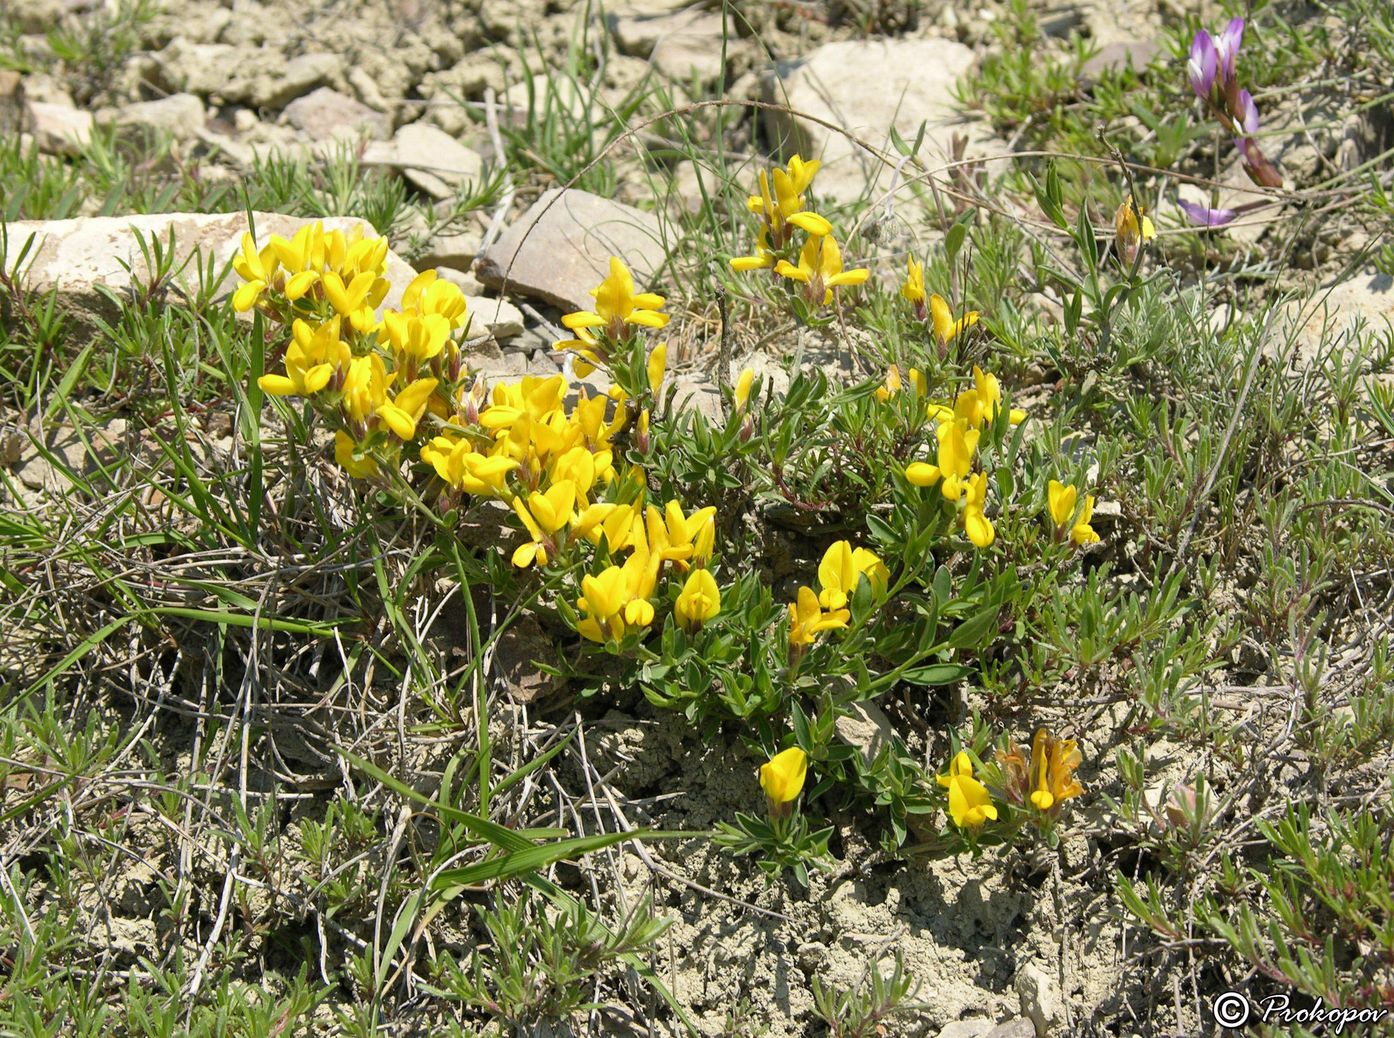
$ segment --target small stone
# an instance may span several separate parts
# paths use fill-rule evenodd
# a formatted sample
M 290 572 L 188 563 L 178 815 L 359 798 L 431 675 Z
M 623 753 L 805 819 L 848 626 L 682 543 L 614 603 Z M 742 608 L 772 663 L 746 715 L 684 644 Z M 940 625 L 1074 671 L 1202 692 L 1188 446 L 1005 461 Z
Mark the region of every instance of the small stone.
M 24 128 L 25 114 L 23 81 L 18 72 L 11 70 L 0 69 L 0 135 L 18 134 Z
M 1015 1019 L 998 1024 L 985 1034 L 984 1038 L 1035 1038 L 1036 1032 L 1034 1025 L 1030 1020 L 1023 1018 L 1015 1018 Z
M 100 321 L 114 322 L 120 315 L 107 292 L 126 293 L 134 279 L 146 277 L 145 261 L 136 240 L 137 230 L 149 241 L 155 239 L 167 244 L 173 232 L 172 267 L 183 272 L 175 279 L 187 293 L 195 293 L 199 265 L 189 261 L 197 246 L 205 266 L 211 261 L 220 270 L 239 248 L 248 224 L 245 212 L 221 214 L 172 213 L 9 223 L 4 227 L 12 243 L 22 244 L 33 234 L 35 243 L 26 258 L 28 287 L 40 296 L 55 291 L 57 308 L 69 319 L 76 338 L 93 335 Z M 264 243 L 273 233 L 289 237 L 310 220 L 271 213 L 253 213 L 258 240 Z M 393 286 L 382 306 L 399 307 L 403 290 L 417 274 L 411 266 L 389 250 L 385 273 Z M 358 227 L 368 237 L 378 237 L 369 223 L 353 217 L 329 217 L 320 221 L 326 229 L 349 232 Z M 230 272 L 218 291 L 231 292 L 239 280 Z M 5 262 L 12 267 L 20 250 L 13 245 Z
M 764 99 L 780 106 L 764 113 L 768 136 L 785 155 L 797 153 L 807 159 L 819 158 L 823 164 L 812 189 L 816 195 L 846 201 L 889 188 L 892 170 L 849 138 L 858 137 L 874 148 L 887 148 L 892 126 L 907 140 L 914 140 L 923 122 L 926 134 L 920 155 L 931 165 L 952 157 L 954 136 L 963 135 L 977 152 L 1005 150 L 981 121 L 964 122 L 959 115 L 955 94 L 957 83 L 973 64 L 973 51 L 960 43 L 939 39 L 845 40 L 822 46 L 798 62 L 781 64 L 764 85 Z
M 973 1018 L 951 1022 L 940 1030 L 937 1038 L 983 1038 L 994 1029 L 994 1021 L 983 1018 Z
M 502 299 L 466 295 L 467 312 L 472 320 L 465 337 L 473 338 L 487 332 L 500 341 L 522 335 L 525 326 L 522 313 L 512 304 Z
M 460 230 L 448 230 L 430 236 L 416 259 L 416 264 L 423 269 L 448 267 L 460 271 L 470 271 L 482 245 L 482 234 L 472 228 Z
M 196 136 L 205 126 L 206 118 L 205 106 L 198 96 L 187 93 L 177 93 L 153 101 L 132 103 L 121 107 L 114 114 L 114 121 L 119 125 L 139 125 L 168 134 L 177 139 L 184 139 Z
M 1157 55 L 1162 52 L 1162 43 L 1153 39 L 1119 41 L 1105 45 L 1092 57 L 1085 62 L 1080 71 L 1080 81 L 1087 85 L 1095 83 L 1103 73 L 1131 68 L 1136 71 L 1143 71 Z
M 499 635 L 495 643 L 492 661 L 494 674 L 502 683 L 510 699 L 520 704 L 530 704 L 559 690 L 563 684 L 561 680 L 542 671 L 537 663 L 556 659 L 557 647 L 544 633 L 535 617 L 525 614 Z
M 1015 989 L 1019 997 L 1023 1016 L 1029 1019 L 1034 1029 L 1036 1038 L 1046 1038 L 1057 1030 L 1064 1020 L 1064 1008 L 1058 983 L 1053 975 L 1034 962 L 1028 962 L 1018 970 L 1014 984 Z
M 482 176 L 483 160 L 480 155 L 437 127 L 417 122 L 400 127 L 392 141 L 390 164 L 402 170 L 404 177 L 420 190 L 434 198 L 441 199 L 452 197 L 460 186 L 468 182 L 478 182 Z
M 359 66 L 351 67 L 346 76 L 347 83 L 354 91 L 358 95 L 358 99 L 366 106 L 378 112 L 390 112 L 391 106 L 383 95 L 375 79 L 363 68 Z
M 482 256 L 475 266 L 476 276 L 487 286 L 533 297 L 570 311 L 588 309 L 595 303 L 589 293 L 608 276 L 610 256 L 617 256 L 628 265 L 640 290 L 649 290 L 652 276 L 666 258 L 661 225 L 655 215 L 578 189 L 552 189 L 544 193 Z
M 339 68 L 340 61 L 334 54 L 315 52 L 297 56 L 284 63 L 278 76 L 275 71 L 275 66 L 253 81 L 248 100 L 258 107 L 281 108 L 291 101 L 309 92 L 332 77 Z
M 869 765 L 886 748 L 894 744 L 894 729 L 888 717 L 873 701 L 849 703 L 849 713 L 836 719 L 834 727 L 837 735 L 842 741 L 858 750 Z
M 90 143 L 94 125 L 94 117 L 90 112 L 60 104 L 35 101 L 27 101 L 27 131 L 32 134 L 41 151 L 47 154 L 67 156 L 76 156 Z
M 611 29 L 622 53 L 647 59 L 663 74 L 675 80 L 688 81 L 695 77 L 704 82 L 710 82 L 718 78 L 722 71 L 723 18 L 720 13 L 693 8 L 662 14 L 643 14 L 611 17 Z
M 320 87 L 290 102 L 284 110 L 283 117 L 287 123 L 315 142 L 324 141 L 363 138 L 384 139 L 390 135 L 390 120 L 383 114 L 329 87 Z
M 720 425 L 724 420 L 724 408 L 718 387 L 704 376 L 696 373 L 682 373 L 673 378 L 673 407 L 676 412 L 694 409 L 703 415 L 710 425 Z

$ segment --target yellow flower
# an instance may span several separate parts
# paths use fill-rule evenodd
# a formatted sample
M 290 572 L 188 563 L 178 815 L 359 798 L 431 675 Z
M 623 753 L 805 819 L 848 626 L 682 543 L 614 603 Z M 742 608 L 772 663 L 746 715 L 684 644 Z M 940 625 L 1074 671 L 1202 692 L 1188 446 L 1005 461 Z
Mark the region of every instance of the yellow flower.
M 1083 787 L 1074 776 L 1074 772 L 1083 759 L 1074 741 L 1056 739 L 1044 728 L 1038 728 L 1033 737 L 1030 766 L 1030 803 L 1044 813 L 1064 801 L 1083 794 Z
M 800 586 L 796 603 L 791 603 L 788 608 L 790 623 L 789 640 L 791 647 L 802 648 L 813 644 L 818 635 L 826 631 L 845 627 L 850 617 L 849 610 L 839 609 L 823 612 L 817 595 L 810 587 Z
M 967 489 L 963 514 L 965 531 L 970 540 L 977 548 L 984 549 L 991 546 L 995 539 L 995 530 L 993 524 L 985 516 L 985 505 L 987 481 L 987 474 L 983 472 L 969 478 L 966 485 Z
M 685 517 L 680 502 L 674 499 L 667 502 L 661 513 L 656 506 L 649 505 L 646 515 L 646 531 L 649 550 L 664 560 L 678 561 L 680 568 L 686 570 L 686 560 L 695 559 L 700 566 L 706 558 L 698 558 L 698 541 L 703 539 L 708 558 L 713 542 L 715 508 L 709 505 Z M 713 529 L 711 535 L 705 532 L 709 526 Z
M 675 604 L 674 612 L 680 624 L 689 631 L 695 631 L 720 613 L 720 593 L 714 578 L 707 569 L 694 569 L 690 574 Z
M 888 368 L 884 383 L 877 388 L 874 395 L 878 402 L 884 402 L 901 391 L 902 385 L 900 371 L 898 365 L 893 365 Z
M 900 289 L 900 294 L 906 301 L 919 307 L 924 305 L 926 298 L 923 277 L 923 265 L 912 256 L 907 258 L 907 277 Z
M 930 309 L 935 335 L 941 347 L 946 346 L 965 330 L 977 323 L 979 315 L 977 311 L 969 311 L 956 321 L 946 301 L 936 293 L 930 296 Z
M 345 430 L 339 429 L 335 435 L 335 460 L 351 476 L 357 478 L 366 478 L 377 474 L 379 470 L 376 460 L 370 456 L 358 457 L 360 446 Z
M 553 546 L 553 537 L 571 520 L 576 498 L 576 487 L 570 480 L 562 480 L 551 487 L 544 493 L 532 492 L 525 503 L 521 497 L 515 496 L 512 501 L 513 510 L 519 517 L 530 536 L 530 541 L 517 548 L 512 557 L 513 566 L 525 568 L 534 562 L 546 566 L 548 559 L 548 548 Z
M 242 236 L 241 251 L 231 259 L 234 270 L 245 281 L 234 294 L 232 302 L 236 312 L 244 312 L 253 308 L 262 294 L 271 284 L 279 265 L 275 251 L 269 245 L 258 251 L 251 233 L 247 232 Z
M 780 752 L 759 768 L 760 785 L 771 803 L 778 805 L 789 803 L 799 796 L 805 784 L 807 771 L 807 756 L 800 747 L 794 746 Z
M 377 407 L 376 412 L 398 438 L 405 442 L 414 438 L 418 422 L 424 413 L 429 399 L 438 384 L 438 379 L 424 378 L 412 382 L 389 401 L 385 401 Z
M 578 632 L 590 640 L 603 643 L 608 637 L 623 638 L 625 626 L 621 613 L 631 596 L 629 583 L 624 572 L 620 567 L 612 565 L 597 576 L 585 575 L 582 580 L 583 595 L 577 602 L 578 608 L 587 615 L 578 624 Z
M 735 411 L 739 413 L 746 408 L 754 381 L 755 373 L 753 368 L 748 367 L 743 369 L 738 377 L 734 390 L 734 403 Z
M 375 352 L 366 356 L 353 358 L 345 372 L 341 401 L 341 408 L 348 420 L 358 426 L 365 428 L 380 406 L 386 402 L 386 391 L 393 377 L 387 373 L 382 357 Z
M 1077 489 L 1072 485 L 1062 485 L 1059 481 L 1051 479 L 1048 484 L 1048 505 L 1050 513 L 1057 526 L 1062 527 L 1069 523 L 1074 516 L 1077 497 Z
M 803 194 L 810 185 L 820 165 L 817 161 L 804 162 L 799 155 L 791 157 L 787 169 L 776 169 L 773 174 L 773 193 L 770 186 L 771 178 L 763 168 L 759 173 L 759 194 L 748 196 L 747 209 L 760 218 L 755 254 L 748 256 L 734 257 L 730 262 L 732 269 L 738 272 L 769 268 L 774 265 L 776 256 L 789 245 L 792 229 L 797 228 L 816 238 L 831 234 L 831 224 L 821 216 L 805 210 Z
M 985 786 L 973 776 L 972 761 L 967 751 L 960 751 L 951 763 L 948 774 L 936 776 L 938 783 L 949 790 L 949 812 L 955 825 L 961 828 L 974 829 L 980 828 L 987 820 L 997 820 L 998 814 Z
M 973 458 L 980 436 L 980 430 L 970 427 L 964 419 L 946 418 L 941 415 L 936 428 L 938 446 L 936 466 L 921 462 L 909 464 L 905 473 L 908 481 L 917 486 L 926 487 L 939 483 L 944 497 L 951 501 L 958 501 L 965 490 L 964 481 L 971 472 Z
M 1095 501 L 1093 495 L 1086 495 L 1084 505 L 1076 520 L 1077 489 L 1072 485 L 1064 485 L 1053 479 L 1048 482 L 1048 506 L 1051 515 L 1058 529 L 1070 525 L 1070 538 L 1077 545 L 1099 542 L 1100 538 L 1090 524 Z
M 834 610 L 842 609 L 856 589 L 858 582 L 865 576 L 877 594 L 884 593 L 889 577 L 889 570 L 875 553 L 865 548 L 852 548 L 849 541 L 841 540 L 832 544 L 824 554 L 819 567 L 819 579 L 822 590 L 818 600 L 823 608 Z
M 258 384 L 263 391 L 273 396 L 311 396 L 328 385 L 336 370 L 346 369 L 352 360 L 349 348 L 340 338 L 340 321 L 337 316 L 316 329 L 299 318 L 292 325 L 292 340 L 287 349 L 284 375 L 268 374 L 258 378 Z
M 660 312 L 665 305 L 664 297 L 651 293 L 636 293 L 632 274 L 621 259 L 611 256 L 609 276 L 591 293 L 596 301 L 596 310 L 573 312 L 562 317 L 562 324 L 570 330 L 577 331 L 602 327 L 612 339 L 622 338 L 627 333 L 626 325 L 634 325 L 657 329 L 664 327 L 669 322 L 669 316 Z
M 1156 230 L 1154 224 L 1140 205 L 1134 206 L 1133 197 L 1130 193 L 1115 211 L 1115 221 L 1116 241 L 1121 253 L 1130 260 L 1140 242 L 1147 242 L 1156 238 Z M 1139 214 L 1142 218 L 1139 225 Z
M 869 278 L 869 270 L 865 268 L 844 271 L 839 247 L 831 235 L 809 236 L 800 252 L 798 266 L 781 259 L 776 266 L 775 273 L 808 286 L 808 299 L 818 305 L 826 305 L 832 301 L 834 287 L 861 285 Z
M 427 362 L 441 353 L 450 336 L 451 330 L 449 320 L 441 314 L 431 314 L 387 312 L 382 317 L 382 327 L 388 342 L 399 358 L 408 357 L 418 363 Z
M 667 350 L 666 343 L 660 343 L 651 350 L 647 361 L 646 370 L 648 384 L 651 392 L 657 398 L 665 373 Z
M 467 493 L 484 496 L 509 497 L 506 476 L 520 465 L 517 460 L 505 456 L 478 454 L 467 439 L 438 436 L 422 446 L 420 452 L 422 460 L 432 465 L 440 478 L 450 485 Z
M 461 289 L 451 282 L 439 278 L 435 268 L 421 272 L 403 292 L 402 307 L 404 311 L 415 311 L 424 317 L 437 317 L 445 319 L 452 331 L 467 327 L 469 320 L 466 297 Z
M 975 385 L 975 392 L 977 397 L 979 421 L 983 424 L 991 424 L 995 418 L 1002 401 L 1000 384 L 995 376 L 984 372 L 976 363 L 972 368 Z
M 1091 495 L 1086 495 L 1084 504 L 1079 517 L 1075 522 L 1070 532 L 1071 540 L 1077 545 L 1083 545 L 1100 541 L 1100 537 L 1090 524 L 1095 502 L 1095 498 Z
M 775 256 L 769 245 L 769 227 L 762 222 L 757 233 L 757 240 L 755 252 L 751 255 L 732 257 L 729 262 L 732 269 L 737 272 L 747 272 L 760 269 L 767 269 L 773 266 L 775 262 Z

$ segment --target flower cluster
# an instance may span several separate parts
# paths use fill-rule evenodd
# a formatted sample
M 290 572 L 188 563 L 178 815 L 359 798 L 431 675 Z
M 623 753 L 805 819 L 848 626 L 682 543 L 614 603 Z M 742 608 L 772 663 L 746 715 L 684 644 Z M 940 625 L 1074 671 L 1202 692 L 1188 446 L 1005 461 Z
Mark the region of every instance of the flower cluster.
M 977 323 L 979 316 L 978 311 L 968 311 L 962 317 L 955 319 L 951 308 L 946 300 L 938 294 L 925 294 L 923 264 L 912 257 L 907 258 L 907 277 L 900 290 L 901 297 L 913 307 L 915 319 L 920 322 L 928 321 L 941 358 L 946 354 L 948 345 L 966 330 Z
M 258 384 L 269 395 L 305 398 L 334 428 L 336 461 L 354 478 L 400 477 L 401 460 L 418 460 L 440 480 L 436 491 L 444 503 L 463 494 L 507 503 L 527 538 L 511 554 L 515 568 L 584 561 L 580 553 L 604 551 L 607 567 L 582 577 L 576 630 L 599 643 L 643 633 L 653 621 L 666 574 L 686 577 L 672 605 L 677 623 L 692 632 L 719 614 L 721 593 L 707 568 L 715 541 L 715 508 L 686 513 L 678 500 L 650 504 L 642 474 L 617 463 L 621 439 L 643 451 L 649 403 L 658 394 L 667 363 L 664 343 L 648 349 L 633 331 L 667 324 L 663 297 L 636 291 L 630 271 L 613 257 L 608 278 L 594 291 L 596 311 L 568 314 L 563 321 L 578 337 L 564 344 L 583 363 L 625 375 L 604 395 L 590 395 L 583 385 L 569 407 L 567 379 L 530 377 L 486 387 L 482 377 L 468 382 L 459 340 L 469 322 L 465 297 L 457 287 L 426 270 L 405 288 L 400 309 L 375 314 L 391 287 L 384 275 L 388 243 L 312 224 L 288 240 L 275 236 L 260 251 L 249 234 L 233 264 L 244 282 L 232 300 L 239 311 L 258 309 L 291 329 L 282 372 L 263 375 Z M 639 389 L 628 361 L 638 358 Z
M 852 546 L 847 540 L 839 540 L 827 549 L 820 563 L 818 574 L 821 591 L 816 593 L 811 587 L 802 586 L 798 589 L 796 601 L 788 605 L 789 627 L 789 644 L 791 661 L 796 662 L 823 632 L 846 627 L 851 615 L 847 605 L 863 579 L 867 581 L 873 594 L 878 597 L 885 596 L 889 582 L 889 570 L 881 559 L 869 549 Z
M 948 772 L 937 777 L 938 783 L 948 791 L 948 811 L 953 823 L 961 829 L 976 833 L 986 822 L 999 820 L 999 811 L 993 797 L 1018 810 L 1029 809 L 1037 822 L 1052 822 L 1059 814 L 1063 803 L 1082 794 L 1085 790 L 1074 774 L 1083 759 L 1075 741 L 1055 738 L 1046 728 L 1038 728 L 1034 735 L 1029 756 L 1009 738 L 1005 750 L 997 753 L 994 768 L 988 769 L 985 782 L 975 777 L 972 757 L 965 751 L 960 751 L 951 762 Z
M 805 195 L 820 166 L 818 161 L 805 162 L 796 154 L 785 169 L 776 168 L 771 175 L 762 169 L 759 174 L 760 193 L 749 196 L 747 208 L 758 219 L 756 245 L 754 254 L 731 258 L 731 268 L 739 273 L 770 268 L 774 274 L 802 285 L 803 297 L 810 306 L 817 308 L 832 302 L 835 288 L 860 285 L 869 278 L 869 269 L 844 270 L 841 250 L 833 234 L 831 224 L 823 217 L 806 209 Z M 800 230 L 805 236 L 802 246 L 797 245 Z
M 385 276 L 387 240 L 364 237 L 360 229 L 326 231 L 319 222 L 302 227 L 290 240 L 275 234 L 261 250 L 247 233 L 232 266 L 244 282 L 233 295 L 233 307 L 240 312 L 256 309 L 291 328 L 281 371 L 262 375 L 257 382 L 267 395 L 304 398 L 335 426 L 335 459 L 352 477 L 367 478 L 396 463 L 403 447 L 417 439 L 418 424 L 429 407 L 446 412 L 449 388 L 466 376 L 457 338 L 469 324 L 465 297 L 458 287 L 438 279 L 434 270 L 421 273 L 404 291 L 401 309 L 375 313 L 391 287 Z
M 1100 538 L 1090 524 L 1095 502 L 1093 495 L 1086 495 L 1082 509 L 1076 510 L 1078 492 L 1074 485 L 1063 485 L 1052 478 L 1047 487 L 1048 509 L 1055 524 L 1057 538 L 1067 537 L 1078 546 L 1099 542 Z
M 1245 29 L 1245 19 L 1236 16 L 1217 37 L 1202 29 L 1197 32 L 1189 51 L 1187 73 L 1192 90 L 1225 129 L 1234 134 L 1246 173 L 1256 185 L 1278 188 L 1282 186 L 1282 177 L 1267 159 L 1254 138 L 1259 128 L 1259 111 L 1249 91 L 1240 87 L 1237 70 L 1237 59 Z M 1221 218 L 1223 211 L 1208 210 L 1194 206 L 1184 206 L 1191 220 L 1215 227 L 1229 220 Z
M 936 463 L 912 462 L 905 470 L 906 479 L 915 486 L 925 488 L 938 486 L 944 499 L 958 507 L 961 521 L 968 539 L 978 548 L 988 548 L 995 542 L 995 527 L 986 515 L 988 472 L 978 469 L 978 447 L 984 429 L 992 425 L 1002 407 L 1002 391 L 996 377 L 973 365 L 974 388 L 961 392 L 952 403 L 930 402 L 927 416 L 934 421 L 937 446 Z M 1009 413 L 1009 422 L 1014 425 L 1024 421 L 1026 413 L 1013 408 Z

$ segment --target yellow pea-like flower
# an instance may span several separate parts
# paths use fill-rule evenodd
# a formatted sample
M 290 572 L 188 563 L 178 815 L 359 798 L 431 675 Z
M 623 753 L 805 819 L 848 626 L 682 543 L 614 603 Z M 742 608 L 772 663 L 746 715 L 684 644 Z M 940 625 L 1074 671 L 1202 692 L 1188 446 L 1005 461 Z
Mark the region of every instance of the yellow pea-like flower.
M 772 804 L 779 805 L 791 802 L 799 796 L 806 782 L 807 768 L 807 755 L 800 747 L 794 746 L 780 752 L 759 768 L 759 783 Z

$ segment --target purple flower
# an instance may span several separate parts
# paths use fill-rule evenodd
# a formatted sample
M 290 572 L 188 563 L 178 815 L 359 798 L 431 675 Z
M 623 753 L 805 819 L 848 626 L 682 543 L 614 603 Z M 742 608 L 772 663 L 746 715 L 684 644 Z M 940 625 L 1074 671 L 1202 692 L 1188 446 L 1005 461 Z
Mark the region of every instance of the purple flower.
M 1198 31 L 1192 42 L 1190 49 L 1187 70 L 1191 86 L 1197 97 L 1203 101 L 1209 99 L 1213 91 L 1216 76 L 1218 56 L 1214 42 L 1209 33 L 1203 29 Z
M 1227 84 L 1234 80 L 1236 59 L 1243 37 L 1245 22 L 1241 16 L 1232 19 L 1214 42 L 1220 76 L 1223 82 Z
M 1190 222 L 1195 225 L 1210 228 L 1221 227 L 1235 219 L 1237 211 L 1232 209 L 1212 208 L 1189 202 L 1183 199 L 1178 199 L 1178 204 Z
M 1237 131 L 1247 135 L 1255 134 L 1259 127 L 1259 114 L 1256 104 L 1248 90 L 1240 90 L 1238 101 L 1238 110 L 1235 117 Z

